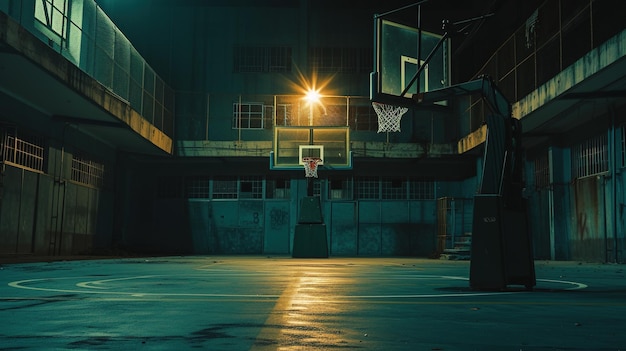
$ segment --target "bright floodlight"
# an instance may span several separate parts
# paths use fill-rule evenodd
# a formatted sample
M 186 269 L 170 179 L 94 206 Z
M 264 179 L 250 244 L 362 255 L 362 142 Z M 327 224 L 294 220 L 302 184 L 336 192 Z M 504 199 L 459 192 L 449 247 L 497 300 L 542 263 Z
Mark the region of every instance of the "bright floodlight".
M 318 102 L 320 99 L 320 95 L 318 91 L 316 90 L 312 90 L 311 88 L 306 94 L 305 99 L 310 102 Z

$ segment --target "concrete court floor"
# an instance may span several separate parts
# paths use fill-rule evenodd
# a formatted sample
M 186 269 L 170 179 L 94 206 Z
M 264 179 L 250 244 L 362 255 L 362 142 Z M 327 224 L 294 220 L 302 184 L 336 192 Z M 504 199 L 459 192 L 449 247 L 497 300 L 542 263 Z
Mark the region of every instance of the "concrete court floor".
M 289 257 L 243 256 L 191 256 L 112 259 L 2 264 L 0 270 L 0 350 L 342 350 L 481 350 L 564 350 L 626 350 L 626 273 L 624 265 L 569 262 L 536 262 L 537 286 L 532 292 L 515 286 L 503 292 L 472 291 L 468 285 L 469 262 L 405 258 L 356 258 L 294 259 Z

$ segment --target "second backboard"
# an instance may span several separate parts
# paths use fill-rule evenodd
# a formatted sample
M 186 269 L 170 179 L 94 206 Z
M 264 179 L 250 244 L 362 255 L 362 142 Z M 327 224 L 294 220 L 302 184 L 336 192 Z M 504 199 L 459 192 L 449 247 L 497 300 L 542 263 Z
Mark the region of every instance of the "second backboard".
M 412 104 L 413 95 L 442 88 L 449 86 L 450 63 L 449 56 L 450 44 L 448 40 L 443 40 L 441 35 L 379 17 L 375 19 L 375 66 L 371 76 L 370 99 L 374 101 L 385 103 Z M 418 80 L 416 74 L 422 65 Z

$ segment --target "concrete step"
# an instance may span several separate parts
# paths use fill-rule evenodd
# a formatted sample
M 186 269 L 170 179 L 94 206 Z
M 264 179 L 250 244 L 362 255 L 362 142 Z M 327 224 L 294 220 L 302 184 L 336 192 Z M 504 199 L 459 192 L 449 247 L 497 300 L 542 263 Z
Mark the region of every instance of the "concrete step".
M 470 247 L 466 248 L 461 248 L 447 249 L 441 254 L 440 255 L 440 259 L 445 260 L 469 260 L 471 256 L 471 252 L 469 248 Z

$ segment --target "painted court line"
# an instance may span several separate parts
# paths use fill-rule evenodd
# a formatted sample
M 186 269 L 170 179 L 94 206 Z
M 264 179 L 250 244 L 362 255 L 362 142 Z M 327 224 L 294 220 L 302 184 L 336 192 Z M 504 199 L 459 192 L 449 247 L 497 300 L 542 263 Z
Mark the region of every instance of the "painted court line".
M 180 279 L 182 276 L 150 275 L 114 278 L 102 280 L 77 282 L 75 286 L 83 289 L 70 289 L 39 286 L 33 285 L 73 279 L 84 279 L 85 277 L 44 278 L 15 281 L 7 284 L 11 287 L 21 289 L 60 293 L 87 294 L 112 295 L 140 297 L 185 297 L 208 298 L 256 298 L 271 299 L 280 298 L 284 294 L 245 294 L 223 293 L 163 292 L 144 292 L 140 291 L 130 292 L 110 289 L 119 287 L 107 287 L 106 283 L 152 279 L 159 279 L 164 282 L 168 277 Z M 525 290 L 513 290 L 511 291 L 499 291 L 493 292 L 489 291 L 448 293 L 404 294 L 343 295 L 327 295 L 322 298 L 338 300 L 359 299 L 412 299 L 435 298 L 453 298 L 487 296 L 533 292 Z M 453 276 L 422 275 L 410 276 L 388 277 L 369 277 L 378 280 L 467 280 L 469 278 Z M 544 282 L 554 284 L 564 285 L 564 287 L 556 290 L 578 290 L 587 288 L 586 284 L 568 281 L 545 279 L 537 279 L 538 282 Z M 199 276 L 185 276 L 191 279 Z

